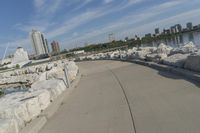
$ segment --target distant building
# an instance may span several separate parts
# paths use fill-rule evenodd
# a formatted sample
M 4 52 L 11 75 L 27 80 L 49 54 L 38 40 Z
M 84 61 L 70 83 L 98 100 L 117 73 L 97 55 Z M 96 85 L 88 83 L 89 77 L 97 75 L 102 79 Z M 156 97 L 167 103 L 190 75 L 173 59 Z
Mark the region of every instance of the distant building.
M 22 67 L 27 64 L 30 63 L 29 57 L 28 56 L 28 52 L 23 49 L 22 47 L 18 47 L 16 50 L 16 52 L 15 52 L 13 57 L 11 59 L 11 64 L 8 64 L 7 67 L 11 68 L 12 67 L 16 67 L 18 65 L 20 67 Z
M 48 41 L 49 40 L 45 39 L 45 42 L 47 46 L 48 54 L 50 52 L 49 45 L 48 46 Z
M 58 42 L 54 41 L 51 43 L 52 51 L 52 53 L 59 53 L 60 51 L 60 47 Z
M 200 29 L 200 24 L 193 26 L 193 29 L 196 30 Z
M 190 22 L 189 21 L 186 25 L 186 26 L 188 30 L 192 30 L 193 28 L 193 24 Z
M 152 37 L 151 33 L 147 33 L 149 34 L 145 34 L 145 37 Z
M 170 29 L 170 33 L 172 34 L 176 33 L 176 27 L 175 26 L 171 26 Z
M 49 49 L 48 46 L 47 41 L 44 36 L 44 34 L 36 30 L 32 30 L 32 32 L 30 34 L 31 39 L 35 54 L 36 55 L 48 54 L 49 53 Z
M 180 24 L 176 24 L 176 25 L 170 27 L 170 32 L 171 34 L 178 33 L 182 32 L 182 26 Z
M 193 29 L 196 30 L 199 28 L 197 24 L 196 26 L 193 26 Z
M 113 33 L 112 33 L 108 35 L 109 42 L 111 42 L 115 41 L 115 37 Z
M 170 29 L 163 29 L 163 34 L 166 34 L 164 35 L 169 34 L 170 34 Z
M 160 34 L 159 29 L 160 28 L 156 28 L 155 30 L 155 34 L 158 35 Z
M 12 61 L 12 64 L 18 64 L 26 62 L 29 62 L 28 52 L 23 49 L 22 47 L 19 47 L 17 48 Z
M 180 24 L 176 24 L 175 27 L 175 33 L 179 33 L 182 32 L 182 26 Z
M 124 41 L 126 42 L 130 39 L 128 37 L 125 37 Z

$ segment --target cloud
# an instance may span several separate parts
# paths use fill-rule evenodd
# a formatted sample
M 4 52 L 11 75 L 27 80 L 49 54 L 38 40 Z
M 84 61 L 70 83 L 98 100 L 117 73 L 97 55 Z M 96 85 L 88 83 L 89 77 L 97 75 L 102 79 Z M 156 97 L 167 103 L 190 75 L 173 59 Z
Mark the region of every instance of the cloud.
M 106 26 L 92 29 L 91 30 L 90 28 L 91 32 L 80 34 L 80 36 L 79 37 L 71 38 L 70 37 L 66 39 L 63 40 L 63 44 L 65 42 L 69 44 L 73 44 L 76 42 L 82 43 L 84 42 L 88 42 L 88 40 L 96 42 L 99 40 L 94 41 L 93 38 L 97 38 L 100 36 L 107 36 L 108 34 L 113 32 L 118 34 L 118 36 L 125 36 L 129 34 L 129 35 L 135 33 L 133 34 L 142 33 L 139 31 L 143 31 L 154 28 L 158 26 L 158 24 L 163 25 L 171 23 L 176 23 L 177 20 L 185 20 L 189 18 L 194 18 L 194 16 L 198 16 L 199 12 L 200 14 L 200 8 L 199 10 L 185 11 L 185 13 L 178 14 L 174 14 L 172 17 L 166 18 L 161 21 L 161 20 L 156 19 L 152 22 L 149 22 L 148 20 L 155 17 L 165 13 L 166 12 L 170 10 L 175 6 L 179 4 L 180 4 L 181 1 L 172 1 L 164 3 L 163 3 L 150 8 L 145 10 L 145 11 L 136 14 L 132 14 L 124 17 L 117 21 L 111 23 Z M 145 23 L 141 26 L 140 25 L 141 23 Z M 103 40 L 104 39 L 100 40 L 103 41 Z
M 24 25 L 19 23 L 19 24 L 14 25 L 13 28 L 21 31 L 29 33 L 27 32 L 29 32 L 33 29 L 39 29 L 41 31 L 45 31 L 47 26 L 37 25 Z
M 57 12 L 57 10 L 61 8 L 62 6 L 62 2 L 66 1 L 64 0 L 34 0 L 34 4 L 37 18 L 38 17 L 48 17 L 48 16 L 53 14 Z
M 79 5 L 75 7 L 71 12 L 77 11 L 78 10 L 84 7 L 91 2 L 93 1 L 91 0 L 84 0 L 86 1 L 81 1 L 81 4 L 76 4 Z
M 56 12 L 60 7 L 62 5 L 62 1 L 64 0 L 53 0 L 47 7 L 45 10 L 45 15 L 52 14 Z
M 34 0 L 34 5 L 36 8 L 40 8 L 45 4 L 46 0 Z
M 108 7 L 104 7 L 96 8 L 96 9 L 84 12 L 68 20 L 68 19 L 62 24 L 54 30 L 51 31 L 47 33 L 47 35 L 49 38 L 53 38 L 68 33 L 73 29 L 74 29 L 79 26 L 91 21 L 98 18 L 102 17 L 111 13 L 120 11 L 126 8 L 127 8 L 132 5 L 144 1 L 142 0 L 132 0 L 128 2 L 123 1 L 121 1 L 126 3 L 123 5 L 116 6 L 113 8 Z M 84 4 L 91 2 L 91 0 L 86 0 Z M 111 0 L 109 0 L 106 2 L 110 1 L 111 3 Z
M 113 2 L 115 0 L 104 0 L 104 3 L 107 4 Z
M 72 19 L 66 21 L 59 27 L 47 33 L 47 35 L 49 38 L 53 38 L 64 34 L 77 27 L 80 25 L 89 21 L 92 19 L 93 19 L 99 15 L 97 11 L 87 11 L 89 12 L 85 12 L 77 16 L 72 18 Z

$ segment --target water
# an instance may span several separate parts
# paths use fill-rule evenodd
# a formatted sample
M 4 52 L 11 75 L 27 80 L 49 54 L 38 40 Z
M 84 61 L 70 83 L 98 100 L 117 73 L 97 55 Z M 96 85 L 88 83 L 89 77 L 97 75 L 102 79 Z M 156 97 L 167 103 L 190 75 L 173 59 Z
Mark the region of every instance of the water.
M 20 86 L 16 87 L 12 87 L 4 88 L 0 88 L 1 95 L 5 95 L 13 93 L 22 92 L 28 92 L 29 90 L 29 88 L 25 86 Z
M 143 46 L 153 46 L 157 47 L 160 43 L 163 43 L 170 46 L 175 47 L 179 47 L 189 42 L 193 42 L 199 49 L 200 47 L 200 32 L 189 32 L 191 33 L 186 33 L 179 35 L 177 35 L 168 39 L 164 40 L 155 41 L 149 44 L 143 44 Z

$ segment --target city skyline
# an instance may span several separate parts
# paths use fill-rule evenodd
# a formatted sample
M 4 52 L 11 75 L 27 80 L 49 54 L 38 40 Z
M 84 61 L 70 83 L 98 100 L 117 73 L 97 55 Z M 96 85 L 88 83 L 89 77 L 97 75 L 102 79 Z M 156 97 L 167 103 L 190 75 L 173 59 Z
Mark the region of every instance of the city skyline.
M 44 33 L 49 41 L 58 40 L 61 44 L 62 49 L 67 48 L 72 48 L 76 46 L 83 46 L 86 42 L 90 43 L 108 42 L 108 34 L 114 33 L 116 39 L 122 39 L 127 36 L 132 38 L 136 34 L 140 36 L 153 31 L 157 27 L 161 29 L 167 28 L 176 23 L 182 25 L 188 22 L 193 22 L 194 26 L 200 22 L 198 15 L 200 12 L 200 1 L 196 0 L 186 1 L 188 0 L 120 0 L 103 0 L 99 1 L 95 0 L 83 0 L 85 1 L 77 0 L 73 1 L 63 0 L 35 0 L 31 1 L 22 0 L 15 4 L 10 4 L 12 1 L 3 1 L 1 5 L 1 11 L 0 15 L 4 18 L 0 23 L 1 32 L 0 35 L 0 43 L 1 51 L 0 50 L 1 58 L 8 42 L 12 45 L 9 47 L 8 54 L 14 52 L 17 46 L 21 46 L 28 50 L 30 54 L 33 52 L 30 39 L 27 34 L 33 29 L 36 29 Z

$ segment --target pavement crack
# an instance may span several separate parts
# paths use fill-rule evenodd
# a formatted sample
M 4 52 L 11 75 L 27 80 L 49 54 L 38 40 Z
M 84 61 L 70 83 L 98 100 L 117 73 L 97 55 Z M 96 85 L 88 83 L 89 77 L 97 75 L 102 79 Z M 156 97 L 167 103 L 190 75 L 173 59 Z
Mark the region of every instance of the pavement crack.
M 117 81 L 119 85 L 122 90 L 123 94 L 124 94 L 126 103 L 127 103 L 128 107 L 132 122 L 133 130 L 134 128 L 134 133 L 137 133 L 135 122 L 133 113 L 132 112 L 129 100 L 128 99 L 126 92 L 120 80 L 116 74 L 109 68 L 108 69 L 112 74 L 113 76 Z

